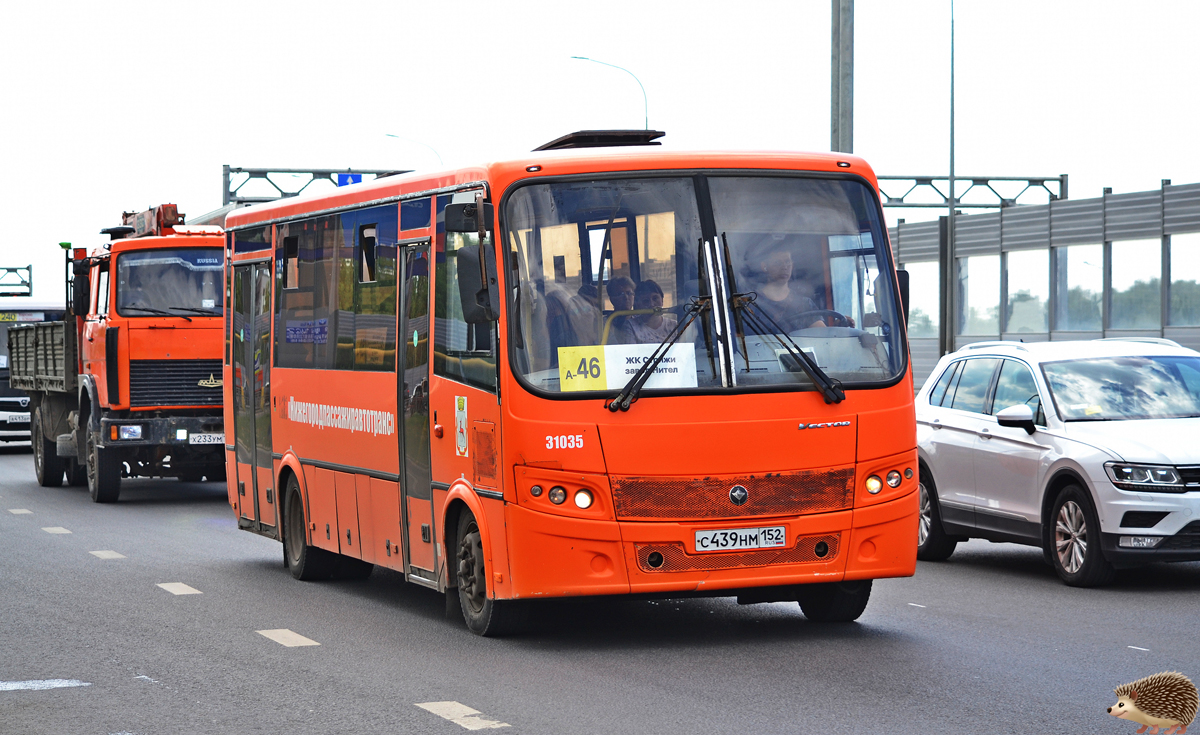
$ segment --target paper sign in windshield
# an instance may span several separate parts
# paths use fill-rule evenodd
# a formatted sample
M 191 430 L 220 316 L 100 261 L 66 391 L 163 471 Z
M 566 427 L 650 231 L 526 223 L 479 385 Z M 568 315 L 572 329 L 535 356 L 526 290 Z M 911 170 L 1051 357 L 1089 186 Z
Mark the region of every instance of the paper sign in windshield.
M 567 347 L 559 347 L 559 366 L 560 390 L 567 392 L 591 390 L 620 390 L 654 353 L 656 344 L 626 344 Z M 644 385 L 644 389 L 673 389 L 698 387 L 694 347 L 688 344 L 672 346 Z

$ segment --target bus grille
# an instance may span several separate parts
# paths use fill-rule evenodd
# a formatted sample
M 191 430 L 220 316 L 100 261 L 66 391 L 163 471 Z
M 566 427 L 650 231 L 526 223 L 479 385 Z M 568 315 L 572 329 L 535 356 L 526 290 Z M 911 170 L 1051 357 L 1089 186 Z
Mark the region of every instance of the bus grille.
M 736 552 L 688 554 L 682 544 L 676 542 L 652 544 L 636 544 L 636 554 L 639 568 L 646 573 L 669 572 L 704 571 L 765 566 L 776 564 L 814 562 L 827 562 L 837 558 L 840 534 L 800 537 L 794 546 L 788 549 L 761 549 Z M 648 557 L 655 552 L 661 554 L 664 562 L 656 568 L 649 564 Z M 820 541 L 828 545 L 828 551 L 822 556 L 818 556 L 815 548 Z
M 222 365 L 219 359 L 207 360 L 130 360 L 130 406 L 134 408 L 166 406 L 220 406 L 223 400 L 221 383 Z
M 621 520 L 685 520 L 763 516 L 782 516 L 836 511 L 852 507 L 854 468 L 746 476 L 694 478 L 656 477 L 611 477 L 616 515 Z M 730 491 L 737 484 L 746 488 L 749 497 L 741 506 L 731 502 Z

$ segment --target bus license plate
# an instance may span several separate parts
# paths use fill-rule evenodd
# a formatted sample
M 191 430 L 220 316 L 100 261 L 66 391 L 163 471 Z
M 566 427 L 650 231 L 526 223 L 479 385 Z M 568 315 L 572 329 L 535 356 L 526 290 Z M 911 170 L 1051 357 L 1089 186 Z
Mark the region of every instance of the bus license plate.
M 194 434 L 189 434 L 188 441 L 189 444 L 201 444 L 205 445 L 214 444 L 224 444 L 224 433 L 204 433 Z
M 695 532 L 695 552 L 704 552 L 781 547 L 786 545 L 786 527 L 777 526 L 775 527 L 731 529 L 725 530 L 704 530 Z
M 7 423 L 12 424 L 26 424 L 30 423 L 30 414 L 10 414 L 7 418 Z

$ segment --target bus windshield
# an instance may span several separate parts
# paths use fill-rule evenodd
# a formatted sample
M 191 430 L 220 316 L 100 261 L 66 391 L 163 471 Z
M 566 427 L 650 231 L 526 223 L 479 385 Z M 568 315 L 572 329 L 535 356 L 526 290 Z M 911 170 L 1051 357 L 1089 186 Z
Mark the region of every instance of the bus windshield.
M 117 312 L 123 316 L 134 317 L 165 316 L 219 316 L 223 314 L 223 263 L 221 250 L 216 248 L 177 248 L 123 253 L 117 257 Z
M 845 385 L 892 381 L 904 367 L 902 334 L 891 277 L 880 277 L 880 266 L 889 267 L 874 192 L 857 180 L 772 176 L 718 175 L 651 177 L 532 184 L 517 189 L 506 200 L 503 224 L 512 259 L 513 367 L 532 389 L 554 393 L 618 391 L 696 306 L 704 307 L 681 335 L 645 384 L 645 393 L 764 387 L 813 389 L 812 380 L 796 358 L 797 349 L 807 354 L 825 374 Z

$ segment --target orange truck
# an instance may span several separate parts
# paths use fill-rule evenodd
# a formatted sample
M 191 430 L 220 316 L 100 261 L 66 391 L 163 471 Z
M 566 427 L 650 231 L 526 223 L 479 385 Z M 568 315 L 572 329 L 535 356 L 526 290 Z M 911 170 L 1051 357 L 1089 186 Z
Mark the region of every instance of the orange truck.
M 225 373 L 228 493 L 242 529 L 283 541 L 285 563 L 298 579 L 367 575 L 376 564 L 402 572 L 409 582 L 445 593 L 474 633 L 492 636 L 511 628 L 527 600 L 571 596 L 732 596 L 745 603 L 791 600 L 812 620 L 853 620 L 863 613 L 874 579 L 914 573 L 918 519 L 916 432 L 903 309 L 906 282 L 891 258 L 875 175 L 863 159 L 841 154 L 682 152 L 614 146 L 649 134 L 585 130 L 513 160 L 434 173 L 391 176 L 319 196 L 294 198 L 242 209 L 229 215 Z
M 69 307 L 64 321 L 19 326 L 9 329 L 10 385 L 29 394 L 35 471 L 41 486 L 87 485 L 94 502 L 116 502 L 122 477 L 177 477 L 183 481 L 224 480 L 221 345 L 224 298 L 222 279 L 224 235 L 220 227 L 187 227 L 175 204 L 164 204 L 143 212 L 123 214 L 122 225 L 100 231 L 112 240 L 89 253 L 81 247 L 70 251 Z

